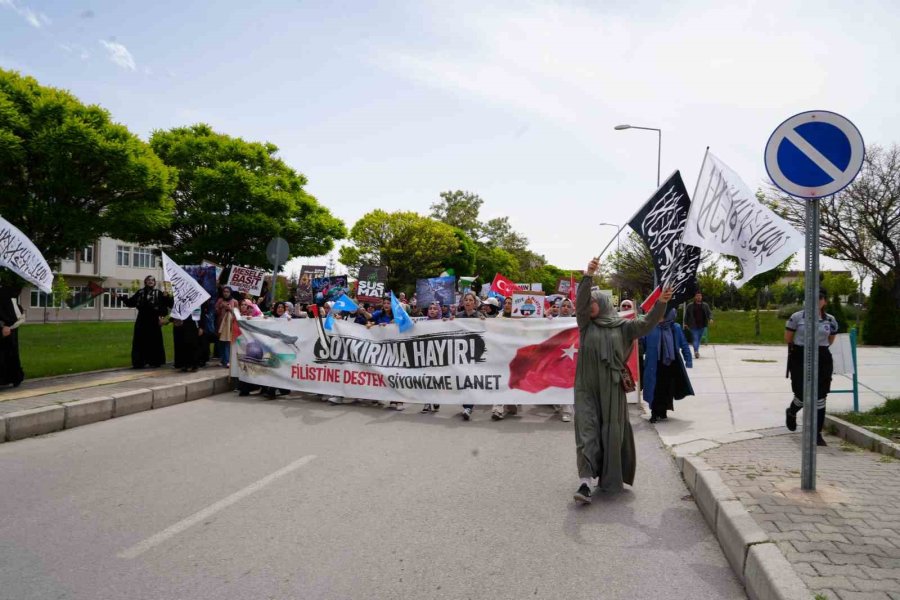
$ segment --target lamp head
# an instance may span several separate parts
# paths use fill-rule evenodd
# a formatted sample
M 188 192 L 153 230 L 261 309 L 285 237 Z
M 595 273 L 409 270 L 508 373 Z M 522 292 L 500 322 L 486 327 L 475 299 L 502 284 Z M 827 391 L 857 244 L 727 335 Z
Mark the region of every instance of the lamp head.
M 613 128 L 616 130 L 625 130 L 631 128 L 631 126 L 627 124 L 619 124 L 621 125 L 617 125 Z

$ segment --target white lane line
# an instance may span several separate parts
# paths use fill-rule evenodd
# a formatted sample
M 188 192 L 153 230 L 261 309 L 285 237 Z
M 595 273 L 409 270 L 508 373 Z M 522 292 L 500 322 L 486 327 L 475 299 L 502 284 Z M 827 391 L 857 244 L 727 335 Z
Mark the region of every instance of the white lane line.
M 814 163 L 834 180 L 840 179 L 844 176 L 844 172 L 842 171 L 794 130 L 791 130 L 785 133 L 785 137 L 791 142 Z
M 317 456 L 309 455 L 301 458 L 223 499 L 218 501 L 137 544 L 118 553 L 118 557 L 124 559 L 134 559 L 149 550 L 233 504 L 254 493 L 278 479 L 296 470 L 312 461 Z

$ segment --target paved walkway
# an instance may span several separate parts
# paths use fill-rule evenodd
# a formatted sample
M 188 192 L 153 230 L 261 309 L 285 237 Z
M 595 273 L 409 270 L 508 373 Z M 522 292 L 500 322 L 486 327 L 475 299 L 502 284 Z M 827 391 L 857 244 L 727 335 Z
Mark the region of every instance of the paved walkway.
M 228 374 L 226 370 L 218 367 L 209 367 L 194 373 L 183 373 L 169 366 L 157 369 L 124 369 L 93 372 L 82 374 L 27 380 L 18 388 L 4 388 L 0 395 L 0 416 L 20 411 L 54 405 L 121 392 L 196 380 L 199 376 Z
M 832 600 L 900 600 L 900 461 L 878 454 L 861 450 L 832 436 L 826 436 L 830 447 L 819 449 L 817 456 L 817 490 L 813 493 L 800 491 L 800 434 L 786 434 L 732 443 L 703 452 L 700 456 L 719 473 L 724 481 L 781 550 L 810 589 Z
M 694 359 L 694 367 L 688 372 L 697 395 L 676 403 L 674 412 L 667 421 L 657 424 L 657 430 L 666 445 L 675 446 L 699 440 L 714 440 L 737 433 L 784 425 L 784 411 L 792 397 L 789 380 L 785 379 L 786 350 L 784 346 L 758 346 L 715 345 L 701 347 L 701 359 Z M 860 347 L 858 351 L 861 411 L 882 404 L 887 397 L 900 397 L 900 348 Z M 833 393 L 828 398 L 827 412 L 844 412 L 852 409 L 852 394 Z M 846 376 L 835 376 L 832 389 L 852 389 L 852 383 Z

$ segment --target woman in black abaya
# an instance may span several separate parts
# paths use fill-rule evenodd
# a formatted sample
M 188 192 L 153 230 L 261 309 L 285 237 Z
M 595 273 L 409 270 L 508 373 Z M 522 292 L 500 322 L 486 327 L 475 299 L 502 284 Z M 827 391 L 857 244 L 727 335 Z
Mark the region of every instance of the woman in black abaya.
M 11 385 L 18 388 L 24 378 L 24 373 L 21 367 L 18 344 L 18 327 L 25 321 L 22 310 L 18 303 L 18 296 L 19 290 L 3 285 L 0 289 L 0 327 L 2 327 L 2 337 L 0 337 L 0 385 Z
M 163 318 L 168 313 L 169 305 L 168 298 L 165 293 L 157 289 L 155 277 L 147 276 L 144 281 L 144 287 L 129 298 L 123 298 L 125 305 L 137 309 L 137 317 L 135 322 L 132 346 L 132 368 L 140 369 L 149 364 L 152 367 L 158 367 L 166 362 L 161 328 L 163 324 Z

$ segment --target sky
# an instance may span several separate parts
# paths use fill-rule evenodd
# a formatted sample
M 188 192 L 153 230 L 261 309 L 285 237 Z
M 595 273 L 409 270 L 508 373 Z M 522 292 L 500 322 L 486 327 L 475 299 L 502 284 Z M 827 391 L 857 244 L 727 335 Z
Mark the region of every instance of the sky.
M 867 144 L 889 145 L 900 141 L 900 121 L 896 118 L 900 79 L 894 76 L 900 43 L 900 3 L 889 1 L 686 1 L 436 2 L 360 2 L 281 0 L 194 2 L 115 0 L 0 0 L 0 66 L 36 77 L 41 83 L 70 90 L 85 102 L 99 104 L 145 140 L 153 130 L 204 122 L 227 134 L 278 145 L 282 159 L 308 178 L 307 190 L 350 227 L 369 210 L 414 210 L 426 215 L 443 190 L 467 190 L 483 197 L 482 219 L 504 216 L 530 240 L 530 248 L 562 268 L 581 268 L 611 239 L 616 229 L 599 223 L 625 224 L 656 188 L 658 138 L 654 131 L 612 129 L 621 123 L 662 129 L 662 178 L 678 168 L 691 192 L 707 145 L 754 189 L 767 182 L 762 150 L 775 127 L 798 111 L 826 109 L 845 115 L 858 126 Z M 822 268 L 841 268 L 826 258 Z

